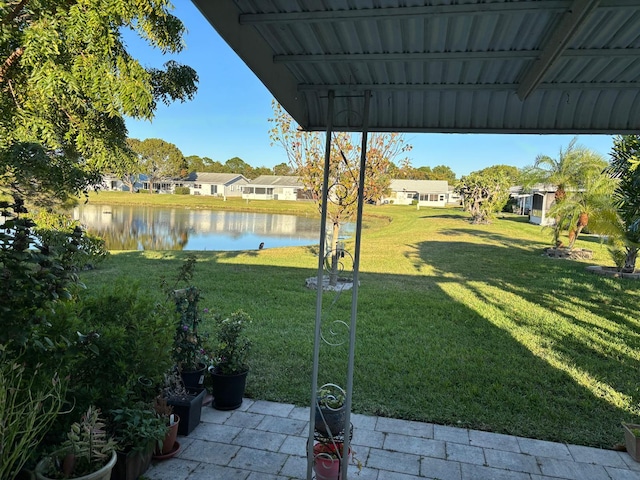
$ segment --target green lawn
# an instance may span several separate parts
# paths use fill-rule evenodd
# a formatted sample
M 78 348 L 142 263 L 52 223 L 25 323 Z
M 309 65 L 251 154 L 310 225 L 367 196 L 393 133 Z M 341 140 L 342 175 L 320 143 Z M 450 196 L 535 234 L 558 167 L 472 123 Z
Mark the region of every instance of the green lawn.
M 550 233 L 515 216 L 506 216 L 487 226 L 473 226 L 459 209 L 429 209 L 393 205 L 367 207 L 362 246 L 353 406 L 355 412 L 411 419 L 608 448 L 622 441 L 621 421 L 640 421 L 638 375 L 640 363 L 640 290 L 637 281 L 605 278 L 585 272 L 586 264 L 611 264 L 603 245 L 591 238 L 579 241 L 577 246 L 594 249 L 594 260 L 584 262 L 546 258 L 540 254 L 551 238 Z M 226 313 L 242 308 L 254 318 L 250 331 L 254 344 L 251 372 L 247 384 L 248 397 L 307 405 L 309 400 L 316 293 L 304 287 L 305 278 L 316 275 L 316 248 L 296 247 L 242 252 L 199 252 L 194 283 L 203 290 L 202 306 Z M 90 289 L 126 274 L 159 294 L 160 277 L 173 275 L 188 252 L 116 252 L 97 270 L 81 274 Z M 315 214 L 314 205 L 294 202 L 226 202 L 186 197 L 190 208 L 258 209 L 286 213 Z M 321 382 L 345 383 L 347 347 L 321 347 Z M 350 321 L 351 294 L 324 294 L 324 332 L 328 337 L 331 321 Z M 101 193 L 90 201 L 115 202 L 109 197 L 169 203 L 184 200 L 174 195 L 135 195 Z M 337 338 L 346 338 L 346 332 L 336 329 Z

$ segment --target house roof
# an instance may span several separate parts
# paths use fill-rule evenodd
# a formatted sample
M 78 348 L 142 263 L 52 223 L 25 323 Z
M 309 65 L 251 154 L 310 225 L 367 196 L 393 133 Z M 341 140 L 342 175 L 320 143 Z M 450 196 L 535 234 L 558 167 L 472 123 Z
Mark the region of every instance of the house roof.
M 423 193 L 448 193 L 448 181 L 430 180 L 413 180 L 393 179 L 390 183 L 390 189 L 397 192 L 401 191 L 405 191 Z
M 364 122 L 364 93 L 372 92 L 368 125 L 370 131 L 508 133 L 637 133 L 640 128 L 640 2 L 636 0 L 307 0 L 192 0 L 206 18 L 304 130 L 326 130 L 329 92 L 335 92 L 333 128 L 337 130 L 360 130 Z
M 224 173 L 198 172 L 192 172 L 183 180 L 191 182 L 198 182 L 222 185 L 226 185 L 237 182 L 239 180 L 243 180 L 248 183 L 248 181 L 242 174 Z
M 303 185 L 298 176 L 287 176 L 265 175 L 261 175 L 255 179 L 250 182 L 251 185 L 268 186 L 273 187 L 298 187 L 302 189 Z

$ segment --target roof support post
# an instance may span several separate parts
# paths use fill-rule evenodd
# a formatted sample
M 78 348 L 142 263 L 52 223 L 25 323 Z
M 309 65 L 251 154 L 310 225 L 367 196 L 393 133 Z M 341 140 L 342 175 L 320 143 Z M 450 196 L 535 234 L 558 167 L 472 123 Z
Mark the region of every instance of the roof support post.
M 328 96 L 328 104 L 323 183 L 322 186 L 322 199 L 318 262 L 317 275 L 317 291 L 313 359 L 311 394 L 310 405 L 310 422 L 307 446 L 307 479 L 311 480 L 313 475 L 312 471 L 314 456 L 313 448 L 314 442 L 315 409 L 318 384 L 319 356 L 321 336 L 322 305 L 324 264 L 326 237 L 327 209 L 332 132 L 334 101 L 335 96 L 333 91 L 329 91 Z
M 354 364 L 356 337 L 356 327 L 359 280 L 359 270 L 364 198 L 364 187 L 365 183 L 368 136 L 368 126 L 371 92 L 367 90 L 364 97 L 364 107 L 363 111 L 360 165 L 359 174 L 355 243 L 353 274 L 352 303 L 351 308 L 349 349 L 346 390 L 345 415 L 345 432 L 350 432 L 350 419 L 352 402 Z M 341 472 L 341 480 L 347 480 L 350 443 L 351 439 L 349 434 L 345 434 L 343 448 Z

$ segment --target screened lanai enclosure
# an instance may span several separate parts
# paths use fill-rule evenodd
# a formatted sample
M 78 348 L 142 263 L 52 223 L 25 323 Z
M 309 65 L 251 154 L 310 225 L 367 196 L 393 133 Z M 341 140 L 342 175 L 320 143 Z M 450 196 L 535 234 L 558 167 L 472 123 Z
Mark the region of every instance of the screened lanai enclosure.
M 192 0 L 212 26 L 248 66 L 304 131 L 327 131 L 327 153 L 333 131 L 362 132 L 361 169 L 365 163 L 368 132 L 517 133 L 627 134 L 640 132 L 640 1 L 636 0 L 411 1 L 406 0 Z M 335 435 L 320 435 L 314 428 L 320 343 L 324 341 L 323 306 L 336 292 L 317 289 L 313 378 L 310 387 L 310 422 L 307 477 L 312 479 L 313 443 L 341 444 L 345 468 L 350 437 L 350 413 L 356 336 L 363 193 L 361 172 L 354 250 L 347 255 L 352 259 L 351 317 L 344 320 L 349 353 L 345 366 L 346 412 L 342 429 Z M 322 215 L 317 284 L 322 285 L 326 257 L 336 253 L 325 250 L 326 215 Z M 332 197 L 327 176 L 329 158 L 327 154 L 322 203 L 324 208 Z

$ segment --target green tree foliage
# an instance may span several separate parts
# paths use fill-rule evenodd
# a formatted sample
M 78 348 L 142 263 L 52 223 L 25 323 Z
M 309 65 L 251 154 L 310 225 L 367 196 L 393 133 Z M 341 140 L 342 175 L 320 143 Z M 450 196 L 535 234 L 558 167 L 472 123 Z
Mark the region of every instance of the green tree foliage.
M 618 212 L 616 234 L 613 238 L 612 255 L 619 258 L 618 265 L 623 272 L 634 272 L 640 244 L 640 135 L 626 135 L 616 137 L 611 155 L 611 159 L 607 172 L 613 176 L 618 181 L 614 194 L 614 204 Z
M 424 166 L 416 168 L 413 167 L 409 159 L 404 159 L 398 166 L 392 165 L 389 173 L 393 179 L 427 180 L 442 180 L 446 181 L 451 185 L 455 185 L 456 181 L 456 175 L 451 169 L 451 168 L 445 165 L 439 165 L 435 167 Z
M 129 139 L 129 145 L 137 157 L 140 167 L 140 171 L 146 175 L 149 183 L 150 192 L 153 193 L 155 189 L 159 188 L 159 183 L 170 178 L 182 176 L 186 176 L 187 172 L 187 162 L 179 149 L 175 145 L 160 139 L 146 139 L 143 141 L 136 139 Z
M 612 195 L 616 184 L 615 180 L 608 175 L 593 172 L 585 177 L 583 181 L 583 187 L 579 189 L 566 191 L 564 199 L 553 204 L 549 211 L 549 215 L 556 219 L 556 225 L 554 226 L 555 238 L 558 239 L 560 232 L 567 231 L 569 240 L 567 248 L 571 249 L 580 234 L 588 224 L 591 232 L 607 232 L 611 220 L 615 218 L 615 211 L 612 201 Z
M 241 174 L 248 178 L 252 177 L 253 168 L 243 160 L 237 157 L 233 157 L 225 162 L 225 170 L 229 173 Z
M 11 0 L 0 3 L 0 153 L 2 174 L 19 169 L 20 155 L 25 153 L 48 157 L 52 167 L 73 173 L 74 182 L 61 182 L 54 190 L 59 197 L 65 192 L 74 193 L 96 182 L 95 170 L 120 172 L 114 163 L 127 157 L 125 117 L 152 119 L 157 102 L 192 99 L 196 91 L 197 75 L 192 68 L 169 61 L 162 69 L 146 68 L 130 56 L 122 39 L 124 29 L 132 30 L 163 52 L 177 52 L 182 50 L 184 26 L 170 11 L 171 5 L 165 0 L 69 1 L 49 0 L 27 1 Z M 44 185 L 45 172 L 38 181 Z
M 188 173 L 199 172 L 222 173 L 228 173 L 225 166 L 221 162 L 215 161 L 210 158 L 206 157 L 201 157 L 194 155 L 186 157 L 187 167 Z
M 510 174 L 512 167 L 502 165 L 498 165 L 474 172 L 462 177 L 455 187 L 455 191 L 463 197 L 464 205 L 465 209 L 470 212 L 472 223 L 476 224 L 489 223 L 491 218 L 505 206 L 509 198 L 509 188 L 512 184 Z
M 553 241 L 555 245 L 561 245 L 560 236 L 563 230 L 569 230 L 570 246 L 574 244 L 576 237 L 589 222 L 589 214 L 598 210 L 606 211 L 606 207 L 601 200 L 610 186 L 605 179 L 599 179 L 607 163 L 601 155 L 577 144 L 577 138 L 573 138 L 565 150 L 561 149 L 557 158 L 539 154 L 534 165 L 523 169 L 522 175 L 524 187 L 529 187 L 540 183 L 549 186 L 555 186 L 555 203 L 553 207 L 553 213 L 555 224 Z M 565 206 L 560 205 L 569 197 L 569 204 Z M 582 208 L 583 212 L 575 213 Z
M 286 176 L 295 175 L 294 169 L 289 165 L 288 164 L 284 162 L 273 167 L 273 174 L 275 175 L 282 176 Z
M 556 187 L 555 201 L 562 201 L 566 194 L 567 189 L 578 189 L 583 188 L 587 178 L 595 174 L 600 174 L 606 161 L 597 153 L 577 144 L 577 138 L 573 138 L 565 150 L 561 149 L 557 158 L 546 155 L 538 155 L 533 166 L 525 168 L 523 176 L 523 182 L 527 187 L 539 183 Z
M 432 174 L 429 180 L 443 180 L 447 181 L 451 185 L 455 184 L 456 180 L 456 174 L 452 171 L 450 167 L 443 165 L 437 165 L 432 170 Z

